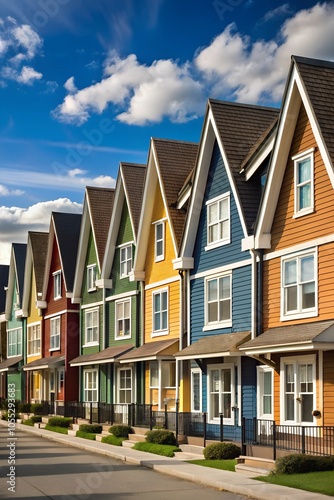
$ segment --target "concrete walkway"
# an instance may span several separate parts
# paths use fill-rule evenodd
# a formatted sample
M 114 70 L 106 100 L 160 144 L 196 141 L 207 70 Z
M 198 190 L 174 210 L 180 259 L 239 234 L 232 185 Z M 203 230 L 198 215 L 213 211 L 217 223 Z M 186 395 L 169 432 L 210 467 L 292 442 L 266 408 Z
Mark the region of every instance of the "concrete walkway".
M 30 433 L 67 445 L 108 456 L 130 463 L 154 469 L 159 472 L 198 483 L 210 487 L 262 500 L 300 500 L 323 500 L 331 498 L 326 495 L 317 494 L 282 486 L 273 485 L 252 479 L 243 474 L 204 467 L 187 463 L 183 459 L 163 457 L 125 447 L 119 447 L 95 441 L 91 441 L 81 438 L 61 434 L 16 423 L 16 430 Z M 7 426 L 7 422 L 0 420 L 0 426 Z M 187 459 L 194 459 L 197 455 L 193 455 Z M 200 454 L 197 458 L 204 458 Z

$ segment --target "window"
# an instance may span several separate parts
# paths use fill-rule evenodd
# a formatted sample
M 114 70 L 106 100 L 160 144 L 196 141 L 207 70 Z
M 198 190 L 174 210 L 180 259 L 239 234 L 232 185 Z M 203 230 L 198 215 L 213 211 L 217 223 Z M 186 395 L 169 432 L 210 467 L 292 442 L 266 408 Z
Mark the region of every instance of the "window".
M 98 371 L 96 370 L 85 370 L 84 373 L 84 401 L 87 402 L 97 402 L 98 400 Z
M 60 348 L 60 339 L 61 321 L 61 317 L 59 316 L 50 320 L 50 350 L 59 350 Z
M 149 365 L 150 373 L 150 388 L 158 388 L 159 386 L 159 370 L 158 361 L 151 361 Z
M 168 293 L 166 289 L 161 291 L 153 293 L 153 329 L 154 333 L 167 333 L 168 325 Z
M 174 361 L 162 361 L 161 364 L 161 373 L 162 387 L 165 388 L 175 388 L 176 386 L 176 362 Z
M 295 215 L 298 216 L 307 214 L 314 211 L 314 194 L 313 171 L 313 151 L 312 154 L 302 153 L 304 154 L 293 157 L 295 174 Z
M 16 356 L 21 356 L 22 354 L 22 328 L 18 328 L 10 330 L 9 330 L 7 334 L 8 335 L 7 352 L 7 357 Z
M 273 419 L 273 370 L 269 367 L 258 366 L 257 368 L 258 388 L 259 386 L 258 396 L 258 400 L 257 404 L 258 408 L 258 418 L 263 419 Z
M 61 298 L 61 271 L 59 271 L 53 274 L 54 282 L 54 299 L 58 299 Z
M 129 337 L 131 334 L 131 324 L 130 320 L 131 312 L 131 299 L 116 302 L 115 306 L 116 310 L 116 324 L 115 329 L 116 335 L 116 339 L 119 338 Z
M 27 352 L 28 356 L 39 354 L 40 354 L 41 350 L 41 324 L 38 324 L 34 325 L 28 326 L 27 331 L 27 335 L 28 339 L 27 344 Z
M 92 265 L 87 266 L 87 289 L 88 291 L 92 291 L 96 290 L 96 274 L 97 276 L 96 264 Z
M 230 194 L 228 192 L 223 196 L 207 202 L 207 245 L 206 249 L 212 246 L 217 246 L 222 244 L 226 244 L 230 242 Z
M 64 384 L 64 368 L 60 368 L 58 371 L 58 392 L 61 392 L 63 388 Z
M 202 411 L 201 400 L 201 390 L 202 378 L 202 374 L 201 370 L 195 369 L 194 368 L 191 372 L 191 412 L 200 412 Z
M 86 326 L 85 331 L 85 344 L 87 344 L 98 343 L 99 339 L 99 313 L 98 309 L 93 309 L 95 310 L 86 311 L 85 318 L 85 322 Z
M 159 261 L 164 260 L 164 253 L 165 245 L 164 241 L 165 237 L 165 223 L 163 222 L 159 222 L 155 224 L 155 261 Z
M 128 276 L 132 269 L 132 245 L 128 245 L 120 248 L 120 277 L 123 278 Z
M 205 325 L 211 327 L 216 325 L 218 327 L 230 325 L 231 323 L 231 274 L 213 278 L 211 278 L 206 280 L 206 314 Z
M 286 319 L 291 317 L 304 317 L 315 316 L 317 312 L 316 307 L 316 254 L 315 251 L 304 254 L 297 255 L 289 258 L 282 259 L 282 319 Z
M 132 375 L 131 368 L 121 368 L 119 371 L 119 403 L 131 403 L 132 397 Z
M 284 422 L 298 424 L 313 424 L 313 420 L 312 412 L 315 407 L 316 396 L 315 393 L 315 355 L 295 358 L 282 358 L 281 363 L 281 391 L 283 392 L 282 403 L 282 414 Z
M 225 364 L 223 365 L 215 365 L 209 369 L 209 375 L 208 379 L 209 387 L 208 394 L 209 392 L 209 402 L 208 407 L 210 420 L 218 419 L 222 413 L 224 417 L 224 420 L 229 420 L 232 424 L 232 407 L 234 404 L 233 385 L 233 369 L 232 365 Z

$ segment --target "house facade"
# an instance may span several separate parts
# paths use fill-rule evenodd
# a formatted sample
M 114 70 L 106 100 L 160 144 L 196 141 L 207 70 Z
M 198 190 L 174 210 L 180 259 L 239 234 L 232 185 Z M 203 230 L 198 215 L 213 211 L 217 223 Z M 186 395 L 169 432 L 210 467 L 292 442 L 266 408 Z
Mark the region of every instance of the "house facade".
M 7 356 L 7 340 L 6 323 L 5 314 L 6 294 L 6 290 L 8 283 L 9 265 L 0 265 L 0 399 L 7 399 L 7 387 L 6 376 L 5 372 L 1 372 L 1 366 L 2 362 L 6 360 Z

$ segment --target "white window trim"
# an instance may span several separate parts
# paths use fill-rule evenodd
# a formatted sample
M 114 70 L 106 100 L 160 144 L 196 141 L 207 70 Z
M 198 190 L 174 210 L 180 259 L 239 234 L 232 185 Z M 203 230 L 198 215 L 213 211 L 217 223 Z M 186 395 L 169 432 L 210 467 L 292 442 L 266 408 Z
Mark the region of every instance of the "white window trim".
M 31 357 L 36 356 L 41 354 L 41 344 L 42 340 L 41 329 L 41 322 L 37 322 L 39 323 L 29 324 L 27 326 L 27 357 Z M 29 353 L 29 332 L 31 332 L 36 327 L 38 328 L 39 326 L 39 343 L 40 346 L 39 351 Z M 38 340 L 38 339 L 34 339 L 34 340 Z
M 132 303 L 131 298 L 123 298 L 125 299 L 115 301 L 115 341 L 132 338 L 131 337 L 131 310 Z M 130 306 L 130 311 L 129 318 L 130 324 L 129 329 L 130 333 L 127 335 L 117 335 L 117 324 L 118 320 L 117 315 L 117 305 L 120 303 L 124 304 L 125 302 L 129 302 Z M 123 308 L 123 314 L 124 312 L 124 306 Z M 123 321 L 124 319 L 124 313 L 123 315 Z
M 96 282 L 97 272 L 97 268 L 96 264 L 92 264 L 87 266 L 87 291 L 89 292 L 96 291 Z M 92 277 L 93 275 L 94 277 L 94 269 L 95 271 L 95 280 L 93 284 L 92 281 L 93 281 L 91 278 L 91 273 L 93 273 Z
M 118 247 L 119 249 L 120 268 L 119 273 L 120 279 L 124 279 L 129 277 L 129 273 L 126 274 L 122 274 L 121 270 L 122 264 L 122 262 L 128 262 L 129 259 L 125 260 L 127 261 L 122 261 L 121 257 L 122 251 L 123 249 L 127 249 L 129 246 L 131 250 L 131 267 L 130 273 L 131 272 L 133 265 L 133 244 L 131 241 L 130 243 L 126 243 L 121 245 Z
M 151 337 L 156 337 L 166 335 L 170 334 L 169 333 L 169 291 L 168 287 L 162 289 L 156 290 L 152 292 L 152 332 Z M 155 311 L 154 308 L 154 297 L 155 295 L 164 293 L 165 291 L 167 294 L 167 328 L 165 329 L 158 330 L 154 330 L 154 315 Z
M 313 148 L 294 156 L 291 158 L 294 162 L 294 213 L 293 218 L 297 218 L 314 212 L 314 152 L 315 148 Z M 298 197 L 297 180 L 298 165 L 300 161 L 310 158 L 311 178 L 311 206 L 301 210 L 299 210 L 298 205 L 299 195 Z
M 54 284 L 54 300 L 58 300 L 62 298 L 62 294 L 61 296 L 62 290 L 62 281 L 61 270 L 60 270 L 53 272 L 53 277 L 54 281 L 53 286 Z M 56 287 L 55 288 L 57 276 L 59 276 L 59 294 L 56 295 Z
M 64 368 L 59 368 L 58 371 L 58 375 L 57 379 L 58 385 L 58 393 L 62 392 L 61 391 L 61 382 L 63 382 L 63 386 L 64 388 L 65 380 L 65 373 Z
M 271 367 L 267 366 L 257 366 L 257 388 L 258 386 L 257 395 L 257 418 L 263 420 L 273 420 L 274 402 L 274 371 Z M 264 391 L 262 374 L 265 372 L 271 372 L 272 382 L 271 407 L 272 412 L 268 414 L 269 413 L 263 413 L 263 399 L 262 399 Z
M 92 401 L 87 401 L 85 397 L 88 390 L 95 391 L 97 396 L 96 399 L 97 400 L 92 402 L 97 402 L 99 399 L 99 377 L 98 370 L 96 369 L 85 369 L 83 372 L 83 397 L 85 402 L 90 402 Z M 96 387 L 93 389 L 86 389 L 86 375 L 89 373 L 95 373 L 96 375 Z
M 192 368 L 191 371 L 191 412 L 194 413 L 201 413 L 202 411 L 202 370 L 199 368 Z M 200 408 L 197 410 L 194 409 L 193 402 L 193 374 L 199 374 L 199 378 L 200 378 L 199 382 L 200 386 L 199 389 L 199 402 Z
M 284 255 L 281 259 L 281 296 L 280 319 L 282 321 L 286 321 L 298 319 L 309 318 L 318 316 L 318 247 L 298 252 L 292 254 Z M 310 255 L 314 255 L 314 269 L 315 291 L 315 307 L 304 311 L 299 311 L 291 313 L 285 313 L 285 305 L 284 282 L 284 265 L 285 261 L 295 259 L 304 256 Z
M 133 372 L 132 367 L 128 366 L 124 367 L 119 367 L 117 371 L 117 388 L 118 386 L 117 393 L 117 400 L 118 404 L 127 404 L 125 403 L 121 403 L 120 401 L 120 397 L 121 391 L 125 391 L 130 389 L 121 389 L 120 385 L 121 373 L 122 372 L 130 370 L 131 374 L 131 390 L 130 388 L 131 393 L 131 397 L 130 399 L 132 403 L 133 399 Z
M 203 331 L 207 331 L 220 329 L 230 327 L 232 327 L 232 271 L 225 273 L 207 276 L 205 277 L 204 282 L 204 324 Z M 227 276 L 231 277 L 230 278 L 230 318 L 229 320 L 213 322 L 209 323 L 208 318 L 208 294 L 207 290 L 208 286 L 208 282 L 214 279 L 222 278 Z
M 231 216 L 230 197 L 230 193 L 229 191 L 225 193 L 207 201 L 206 202 L 206 218 L 207 240 L 207 244 L 204 249 L 206 251 L 226 245 L 231 242 Z M 228 212 L 229 230 L 229 234 L 228 238 L 223 239 L 210 243 L 209 240 L 209 217 L 208 215 L 209 211 L 208 209 L 210 205 L 220 202 L 225 199 L 229 200 L 228 201 Z
M 18 356 L 22 356 L 23 352 L 23 332 L 22 327 L 18 327 L 14 328 L 7 330 L 7 358 L 10 358 Z M 21 337 L 21 341 L 22 342 L 18 343 L 17 340 L 15 344 L 9 344 L 9 335 L 13 333 L 15 331 L 17 331 L 17 333 L 20 333 Z M 9 355 L 9 345 L 16 345 L 16 353 L 14 354 Z M 17 348 L 18 344 L 22 344 L 21 345 L 21 352 L 17 353 Z
M 81 347 L 86 347 L 90 346 L 99 345 L 99 338 L 100 332 L 99 325 L 100 321 L 99 308 L 95 308 L 91 309 L 85 310 L 85 319 L 84 338 L 84 345 Z M 97 341 L 93 341 L 89 342 L 87 340 L 87 315 L 95 312 L 96 310 L 97 312 L 97 318 L 98 316 L 97 325 Z
M 58 316 L 54 316 L 54 317 L 50 319 L 50 345 L 49 352 L 55 351 L 59 351 L 60 350 L 61 342 L 61 317 L 59 314 Z M 52 328 L 51 324 L 56 321 L 59 320 L 59 335 L 57 332 L 57 335 L 52 335 Z M 57 347 L 51 347 L 51 338 L 53 338 L 54 337 L 58 337 L 59 341 L 59 346 Z
M 153 222 L 154 228 L 154 252 L 155 262 L 159 262 L 165 260 L 165 246 L 166 226 L 166 219 L 163 219 Z M 157 252 L 157 235 L 156 233 L 158 224 L 162 226 L 162 244 L 163 250 L 161 255 L 157 255 L 156 250 Z
M 232 410 L 236 403 L 236 398 L 235 394 L 236 390 L 235 377 L 235 363 L 223 363 L 219 364 L 208 365 L 207 368 L 208 373 L 207 380 L 207 404 L 208 418 L 208 422 L 215 423 L 219 423 L 219 417 L 211 417 L 211 399 L 210 395 L 211 395 L 210 385 L 211 379 L 211 371 L 218 370 L 227 369 L 231 369 L 231 418 L 223 417 L 223 423 L 227 425 L 234 425 L 235 421 L 234 420 L 234 413 Z
M 316 357 L 315 353 L 310 355 L 289 357 L 282 357 L 280 361 L 280 424 L 282 425 L 315 426 L 315 418 L 313 418 L 313 422 L 299 422 L 295 419 L 294 421 L 289 420 L 285 420 L 284 415 L 285 417 L 285 366 L 288 364 L 293 364 L 294 366 L 306 363 L 313 364 L 313 385 L 314 389 L 313 394 L 313 407 L 316 408 L 317 393 L 316 374 Z M 298 386 L 298 381 L 295 379 L 295 392 Z M 295 370 L 295 376 L 296 378 L 296 368 Z

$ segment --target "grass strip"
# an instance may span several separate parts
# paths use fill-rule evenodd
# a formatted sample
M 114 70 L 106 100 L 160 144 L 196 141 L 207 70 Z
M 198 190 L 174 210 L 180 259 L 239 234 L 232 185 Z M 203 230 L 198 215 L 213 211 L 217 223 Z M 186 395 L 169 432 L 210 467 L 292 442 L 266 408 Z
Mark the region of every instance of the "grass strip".
M 174 457 L 174 453 L 180 451 L 181 451 L 181 449 L 175 446 L 171 445 L 162 445 L 154 443 L 142 442 L 137 442 L 132 448 L 137 450 L 168 457 Z
M 325 471 L 323 472 L 313 472 L 301 474 L 272 474 L 255 478 L 260 481 L 278 485 L 285 486 L 302 490 L 326 495 L 330 496 L 334 496 L 334 471 Z

